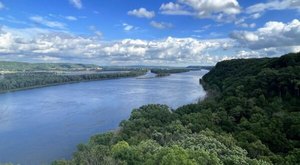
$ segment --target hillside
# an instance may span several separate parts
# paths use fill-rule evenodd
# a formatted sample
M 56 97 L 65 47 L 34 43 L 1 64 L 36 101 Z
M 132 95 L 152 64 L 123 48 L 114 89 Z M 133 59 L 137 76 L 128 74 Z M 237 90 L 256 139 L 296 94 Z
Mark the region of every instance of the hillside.
M 300 84 L 300 53 L 285 55 L 279 58 L 247 59 L 224 61 L 217 64 L 201 81 L 204 87 L 209 93 L 208 97 L 200 103 L 187 105 L 174 110 L 164 105 L 146 105 L 132 111 L 130 118 L 122 122 L 118 131 L 93 136 L 87 144 L 80 144 L 71 161 L 62 160 L 53 162 L 54 165 L 73 164 L 174 164 L 182 165 L 187 164 L 223 164 L 227 165 L 254 164 L 300 164 L 300 98 L 299 94 Z
M 90 64 L 80 64 L 62 63 L 32 63 L 18 62 L 14 62 L 0 61 L 0 71 L 35 71 L 37 70 L 42 71 L 61 70 L 80 70 L 91 69 L 95 69 L 99 68 L 99 66 Z

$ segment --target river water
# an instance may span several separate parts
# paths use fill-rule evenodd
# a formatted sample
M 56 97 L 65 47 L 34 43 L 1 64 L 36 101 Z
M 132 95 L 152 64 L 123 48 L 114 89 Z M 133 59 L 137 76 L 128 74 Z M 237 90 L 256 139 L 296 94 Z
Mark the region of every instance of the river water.
M 159 78 L 148 78 L 144 76 L 140 78 L 129 78 L 88 82 L 48 87 L 2 94 L 0 94 L 0 163 L 8 162 L 25 165 L 48 164 L 52 161 L 58 159 L 68 159 L 76 149 L 77 144 L 86 142 L 91 135 L 116 129 L 121 121 L 128 118 L 132 110 L 146 104 L 166 104 L 173 108 L 176 108 L 182 105 L 195 102 L 204 97 L 205 93 L 202 87 L 199 83 L 199 78 L 203 76 L 208 71 L 192 71 L 184 73 L 174 74 L 170 76 Z M 150 73 L 148 77 L 152 77 Z

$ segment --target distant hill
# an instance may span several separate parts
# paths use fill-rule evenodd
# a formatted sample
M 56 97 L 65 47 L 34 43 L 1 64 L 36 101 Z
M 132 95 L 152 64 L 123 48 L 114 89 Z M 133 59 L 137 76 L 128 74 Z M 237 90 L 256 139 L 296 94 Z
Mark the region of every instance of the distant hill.
M 137 65 L 132 65 L 130 66 L 103 66 L 103 69 L 106 70 L 124 70 L 139 69 L 148 69 L 153 70 L 151 69 L 158 70 L 166 70 L 181 69 L 188 69 L 184 67 L 168 66 L 153 66 Z
M 99 66 L 90 64 L 81 64 L 63 63 L 34 63 L 18 62 L 14 62 L 0 61 L 0 71 L 8 71 L 6 70 L 13 71 L 34 71 L 39 70 L 43 71 L 60 70 L 78 70 L 95 69 L 99 68 Z

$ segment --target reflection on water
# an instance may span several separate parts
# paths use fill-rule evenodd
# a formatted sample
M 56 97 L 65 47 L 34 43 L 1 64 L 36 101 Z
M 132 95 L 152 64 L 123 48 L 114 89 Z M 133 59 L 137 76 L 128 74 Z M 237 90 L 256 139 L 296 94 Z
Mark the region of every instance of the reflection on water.
M 120 121 L 128 118 L 132 109 L 137 108 L 145 104 L 155 103 L 166 104 L 174 108 L 189 103 L 197 101 L 199 98 L 204 97 L 205 93 L 199 83 L 199 79 L 206 71 L 194 71 L 185 73 L 176 74 L 166 77 L 160 78 L 144 79 L 130 78 L 89 82 L 49 87 L 3 94 L 0 95 L 0 162 L 9 162 L 25 164 L 41 164 L 48 163 L 55 159 L 70 158 L 71 154 L 75 151 L 77 144 L 86 142 L 91 135 L 115 129 L 117 128 Z

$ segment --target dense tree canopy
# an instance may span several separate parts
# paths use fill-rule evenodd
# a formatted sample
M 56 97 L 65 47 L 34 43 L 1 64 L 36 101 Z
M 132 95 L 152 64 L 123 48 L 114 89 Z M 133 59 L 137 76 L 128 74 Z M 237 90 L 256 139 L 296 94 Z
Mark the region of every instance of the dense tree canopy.
M 70 75 L 58 74 L 54 72 L 24 72 L 12 73 L 1 75 L 0 76 L 0 92 L 12 91 L 17 90 L 44 86 L 68 83 L 86 81 L 96 80 L 109 79 L 127 77 L 133 77 L 142 75 L 146 73 L 146 70 L 132 70 L 134 71 L 127 72 L 105 73 L 83 74 L 75 75 L 77 74 Z
M 189 72 L 190 70 L 191 69 L 183 68 L 174 68 L 170 69 L 151 69 L 151 72 L 157 74 L 167 74 L 178 73 Z

